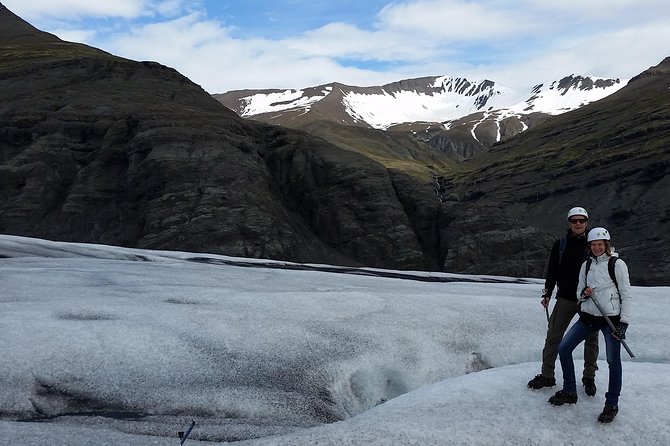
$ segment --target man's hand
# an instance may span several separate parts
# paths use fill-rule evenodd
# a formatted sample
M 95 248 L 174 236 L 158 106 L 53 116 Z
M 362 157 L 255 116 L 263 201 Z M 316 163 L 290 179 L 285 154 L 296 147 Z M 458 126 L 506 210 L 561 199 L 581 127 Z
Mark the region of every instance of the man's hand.
M 542 295 L 541 304 L 544 308 L 548 308 L 551 297 L 552 291 L 551 291 L 547 289 L 543 289 L 542 291 Z

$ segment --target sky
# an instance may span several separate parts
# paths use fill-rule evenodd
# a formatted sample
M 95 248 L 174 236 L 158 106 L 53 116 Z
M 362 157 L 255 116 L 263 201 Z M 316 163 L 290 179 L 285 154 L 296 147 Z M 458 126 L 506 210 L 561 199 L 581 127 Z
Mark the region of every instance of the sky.
M 447 75 L 472 79 L 489 79 L 512 88 L 524 88 L 572 74 L 627 79 L 662 61 L 670 52 L 670 11 L 665 0 L 595 0 L 586 2 L 573 0 L 552 1 L 546 0 L 416 0 L 400 1 L 378 0 L 220 0 L 1 0 L 6 7 L 38 28 L 69 41 L 81 42 L 129 59 L 156 61 L 176 69 L 212 94 L 241 89 L 302 88 L 336 82 L 354 86 L 373 86 L 410 78 Z
M 579 387 L 577 405 L 554 407 L 546 401 L 558 388 L 530 390 L 525 385 L 539 370 L 547 319 L 539 302 L 543 282 L 537 279 L 357 269 L 355 274 L 323 271 L 325 267 L 212 255 L 66 243 L 0 235 L 0 352 L 0 439 L 13 446 L 44 446 L 56 444 L 145 446 L 178 444 L 176 433 L 197 422 L 186 445 L 210 445 L 237 438 L 242 446 L 281 445 L 519 445 L 670 445 L 670 360 L 669 287 L 633 287 L 634 313 L 626 338 L 636 360 L 623 353 L 623 385 L 617 418 L 608 426 L 595 421 L 603 406 L 608 373 L 603 351 L 600 355 L 596 397 L 587 397 Z M 575 354 L 577 371 L 584 367 L 579 347 Z

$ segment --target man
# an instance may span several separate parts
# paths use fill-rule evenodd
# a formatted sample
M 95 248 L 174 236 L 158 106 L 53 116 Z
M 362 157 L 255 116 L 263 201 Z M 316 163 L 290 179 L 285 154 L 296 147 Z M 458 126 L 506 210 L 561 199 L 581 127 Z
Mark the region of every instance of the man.
M 579 280 L 579 272 L 582 264 L 586 258 L 587 248 L 586 230 L 588 221 L 588 213 L 583 207 L 574 207 L 568 211 L 568 229 L 566 237 L 559 239 L 554 243 L 549 257 L 545 285 L 542 294 L 541 305 L 547 309 L 555 286 L 557 286 L 556 301 L 549 322 L 543 353 L 543 360 L 541 374 L 537 375 L 528 383 L 528 387 L 534 389 L 556 386 L 554 370 L 558 352 L 558 347 L 568 326 L 579 309 L 576 292 Z M 584 352 L 584 369 L 582 381 L 587 395 L 592 396 L 596 395 L 595 374 L 597 369 L 598 345 L 598 332 L 596 331 L 586 338 Z

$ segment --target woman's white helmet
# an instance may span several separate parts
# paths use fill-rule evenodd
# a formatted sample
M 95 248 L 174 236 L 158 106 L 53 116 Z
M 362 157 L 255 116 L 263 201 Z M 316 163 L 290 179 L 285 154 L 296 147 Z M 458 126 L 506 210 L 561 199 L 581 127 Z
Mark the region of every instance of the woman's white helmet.
M 568 220 L 575 216 L 582 216 L 586 218 L 588 221 L 588 212 L 582 207 L 574 207 L 569 210 L 567 217 Z
M 610 240 L 610 235 L 607 229 L 606 229 L 602 227 L 597 227 L 590 230 L 587 237 L 587 241 L 589 242 L 597 240 Z

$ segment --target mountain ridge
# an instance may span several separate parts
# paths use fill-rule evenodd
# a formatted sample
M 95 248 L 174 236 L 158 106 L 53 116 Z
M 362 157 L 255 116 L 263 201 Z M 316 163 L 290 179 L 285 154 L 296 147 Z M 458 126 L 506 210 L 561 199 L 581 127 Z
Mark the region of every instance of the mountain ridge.
M 526 92 L 511 89 L 488 79 L 471 81 L 466 78 L 447 76 L 431 76 L 402 80 L 379 86 L 362 87 L 345 85 L 337 82 L 301 89 L 236 90 L 212 95 L 218 100 L 241 116 L 257 118 L 274 112 L 274 120 L 279 123 L 278 115 L 287 112 L 298 112 L 309 113 L 314 106 L 332 94 L 342 96 L 342 111 L 353 120 L 353 124 L 381 129 L 410 122 L 446 123 L 476 112 L 499 110 L 508 110 L 518 113 L 538 112 L 556 114 L 574 109 L 604 97 L 624 86 L 627 80 L 609 78 L 585 77 L 573 74 L 558 80 L 537 83 Z M 375 107 L 375 101 L 385 104 L 395 104 L 392 112 L 397 112 L 398 104 L 412 109 L 394 117 L 380 117 L 380 107 Z
M 212 96 L 242 117 L 304 130 L 314 121 L 326 120 L 337 124 L 409 132 L 417 138 L 461 161 L 487 150 L 494 144 L 524 131 L 551 116 L 573 110 L 603 98 L 623 87 L 627 81 L 616 78 L 585 77 L 572 74 L 559 80 L 537 83 L 526 92 L 509 88 L 488 79 L 472 81 L 462 77 L 432 76 L 401 80 L 380 86 L 363 87 L 351 86 L 336 82 L 302 89 L 238 90 Z

